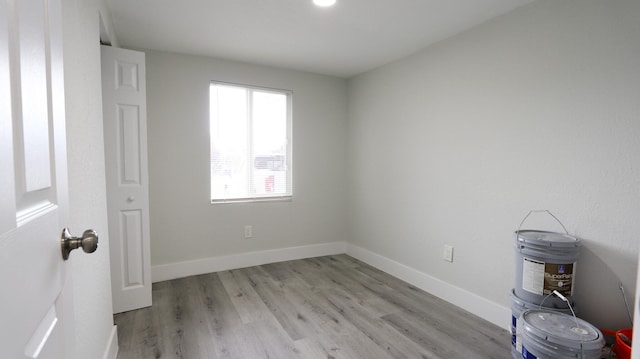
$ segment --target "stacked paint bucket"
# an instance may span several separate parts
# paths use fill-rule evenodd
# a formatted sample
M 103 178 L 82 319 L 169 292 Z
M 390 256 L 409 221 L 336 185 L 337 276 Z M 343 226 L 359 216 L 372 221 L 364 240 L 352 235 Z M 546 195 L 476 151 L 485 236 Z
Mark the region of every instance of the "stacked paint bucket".
M 590 324 L 575 317 L 573 297 L 574 273 L 580 250 L 580 239 L 568 234 L 564 225 L 549 210 L 529 211 L 522 221 L 516 233 L 515 249 L 516 253 L 516 284 L 511 293 L 512 311 L 512 358 L 538 359 L 547 358 L 566 358 L 599 359 L 604 340 L 601 332 Z M 523 230 L 522 225 L 531 214 L 537 212 L 545 212 L 555 219 L 564 229 L 565 233 L 560 233 L 536 230 Z

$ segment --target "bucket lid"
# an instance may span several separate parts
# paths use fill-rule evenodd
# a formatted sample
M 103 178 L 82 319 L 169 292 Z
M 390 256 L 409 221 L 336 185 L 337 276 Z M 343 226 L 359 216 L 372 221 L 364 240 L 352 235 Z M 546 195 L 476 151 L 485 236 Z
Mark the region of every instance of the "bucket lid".
M 539 310 L 530 310 L 522 313 L 524 331 L 529 335 L 536 337 L 541 340 L 567 347 L 573 347 L 579 350 L 581 342 L 583 350 L 600 350 L 604 345 L 604 338 L 601 332 L 589 323 L 579 318 L 575 318 L 570 315 L 555 312 Z M 576 320 L 578 325 L 576 327 Z
M 578 247 L 580 244 L 580 239 L 574 236 L 567 234 L 553 232 L 533 230 L 521 230 L 516 232 L 517 234 L 517 239 L 520 244 L 529 244 L 538 246 L 555 247 Z
M 518 297 L 515 291 L 515 288 L 512 288 L 510 292 L 510 296 L 512 300 L 512 307 L 518 308 L 523 311 L 529 309 L 544 309 L 556 311 L 569 314 L 571 313 L 571 309 L 569 307 L 566 303 L 562 301 L 556 302 L 550 300 L 541 304 L 530 302 L 522 298 Z M 574 311 L 577 311 L 574 301 L 571 301 L 571 307 L 573 307 Z M 563 305 L 558 305 L 559 302 Z

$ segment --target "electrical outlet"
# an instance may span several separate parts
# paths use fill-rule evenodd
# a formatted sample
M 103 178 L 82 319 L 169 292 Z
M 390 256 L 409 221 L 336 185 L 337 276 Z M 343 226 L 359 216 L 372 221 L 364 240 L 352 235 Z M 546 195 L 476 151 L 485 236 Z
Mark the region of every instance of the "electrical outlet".
M 253 236 L 253 230 L 252 225 L 245 225 L 244 228 L 244 238 L 252 238 Z
M 444 245 L 443 256 L 444 261 L 453 262 L 453 246 L 449 245 Z

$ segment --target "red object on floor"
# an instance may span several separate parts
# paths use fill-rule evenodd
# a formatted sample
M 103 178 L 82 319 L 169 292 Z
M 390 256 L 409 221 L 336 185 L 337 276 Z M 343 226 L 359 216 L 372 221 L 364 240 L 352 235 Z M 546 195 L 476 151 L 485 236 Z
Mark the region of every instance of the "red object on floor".
M 631 359 L 631 346 L 626 343 L 623 339 L 624 335 L 630 342 L 633 337 L 633 332 L 632 328 L 626 328 L 628 329 L 623 329 L 616 331 L 616 342 L 613 349 L 619 359 Z

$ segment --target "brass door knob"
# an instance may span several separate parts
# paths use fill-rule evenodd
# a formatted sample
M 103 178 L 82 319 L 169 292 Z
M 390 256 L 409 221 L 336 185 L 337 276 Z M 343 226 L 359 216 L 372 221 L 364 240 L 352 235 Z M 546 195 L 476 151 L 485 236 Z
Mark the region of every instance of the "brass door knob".
M 98 246 L 98 235 L 94 230 L 90 229 L 84 231 L 82 237 L 75 237 L 71 236 L 68 228 L 64 228 L 62 232 L 61 241 L 61 246 L 62 256 L 64 260 L 67 260 L 71 251 L 77 248 L 81 247 L 85 253 L 91 253 L 95 252 Z

